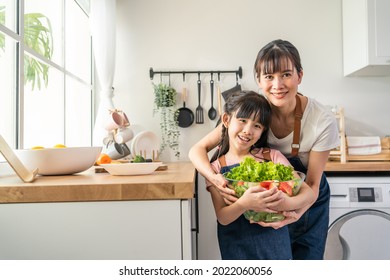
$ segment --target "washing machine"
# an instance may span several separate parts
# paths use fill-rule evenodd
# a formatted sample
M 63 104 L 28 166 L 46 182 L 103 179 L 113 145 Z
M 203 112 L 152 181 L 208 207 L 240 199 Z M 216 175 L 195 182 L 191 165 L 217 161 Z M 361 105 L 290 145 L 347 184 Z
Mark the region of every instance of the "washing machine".
M 331 191 L 330 208 L 330 221 L 324 258 L 330 260 L 350 259 L 355 260 L 390 260 L 390 176 L 371 176 L 355 174 L 354 176 L 327 176 Z

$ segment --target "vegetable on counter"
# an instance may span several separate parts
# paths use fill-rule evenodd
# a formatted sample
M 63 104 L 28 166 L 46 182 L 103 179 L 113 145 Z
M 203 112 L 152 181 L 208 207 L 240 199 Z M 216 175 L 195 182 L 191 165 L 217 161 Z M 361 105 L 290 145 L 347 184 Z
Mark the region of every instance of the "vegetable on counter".
M 113 161 L 112 160 L 109 155 L 105 154 L 106 153 L 101 153 L 96 162 L 96 164 L 100 165 L 101 164 L 109 164 Z
M 136 155 L 132 161 L 133 163 L 137 163 L 146 162 L 145 158 L 139 155 Z

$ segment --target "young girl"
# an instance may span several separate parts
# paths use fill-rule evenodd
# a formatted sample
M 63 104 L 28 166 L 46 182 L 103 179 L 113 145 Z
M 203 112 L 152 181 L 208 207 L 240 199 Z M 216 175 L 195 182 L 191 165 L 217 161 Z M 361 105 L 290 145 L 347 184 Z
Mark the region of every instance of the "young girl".
M 276 230 L 271 227 L 263 227 L 255 223 L 250 223 L 242 214 L 248 210 L 272 212 L 298 209 L 314 202 L 315 198 L 311 189 L 304 182 L 298 195 L 294 197 L 289 197 L 276 188 L 265 190 L 260 187 L 251 187 L 234 203 L 227 205 L 217 188 L 206 180 L 206 184 L 211 194 L 218 222 L 218 239 L 222 259 L 292 259 L 292 254 L 287 226 Z M 281 163 L 285 165 L 290 165 L 288 161 L 279 151 L 267 148 L 267 134 L 271 116 L 271 109 L 267 100 L 262 96 L 254 92 L 243 92 L 230 96 L 225 105 L 225 111 L 222 117 L 222 136 L 219 148 L 212 159 L 212 167 L 216 173 L 223 173 L 227 172 L 248 156 L 254 157 L 258 161 L 271 160 L 276 163 Z

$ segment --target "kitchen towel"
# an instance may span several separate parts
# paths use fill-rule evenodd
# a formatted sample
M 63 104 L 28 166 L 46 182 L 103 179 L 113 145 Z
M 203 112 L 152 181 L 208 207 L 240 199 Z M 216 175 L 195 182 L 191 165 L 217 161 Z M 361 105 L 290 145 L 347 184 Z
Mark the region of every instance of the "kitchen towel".
M 347 136 L 347 140 L 348 154 L 351 155 L 368 155 L 377 154 L 381 153 L 381 141 L 379 136 L 372 136 L 374 137 L 368 136 Z

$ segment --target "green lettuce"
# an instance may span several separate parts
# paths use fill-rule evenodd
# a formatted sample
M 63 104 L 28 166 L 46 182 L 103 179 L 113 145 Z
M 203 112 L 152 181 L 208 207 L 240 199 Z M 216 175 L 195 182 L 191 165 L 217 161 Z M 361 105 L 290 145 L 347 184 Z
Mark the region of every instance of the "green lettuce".
M 287 166 L 280 163 L 266 162 L 257 162 L 254 158 L 250 157 L 245 157 L 243 161 L 237 166 L 231 169 L 225 176 L 226 178 L 234 180 L 239 180 L 247 182 L 260 182 L 268 180 L 286 181 L 294 179 L 294 170 L 291 166 Z

